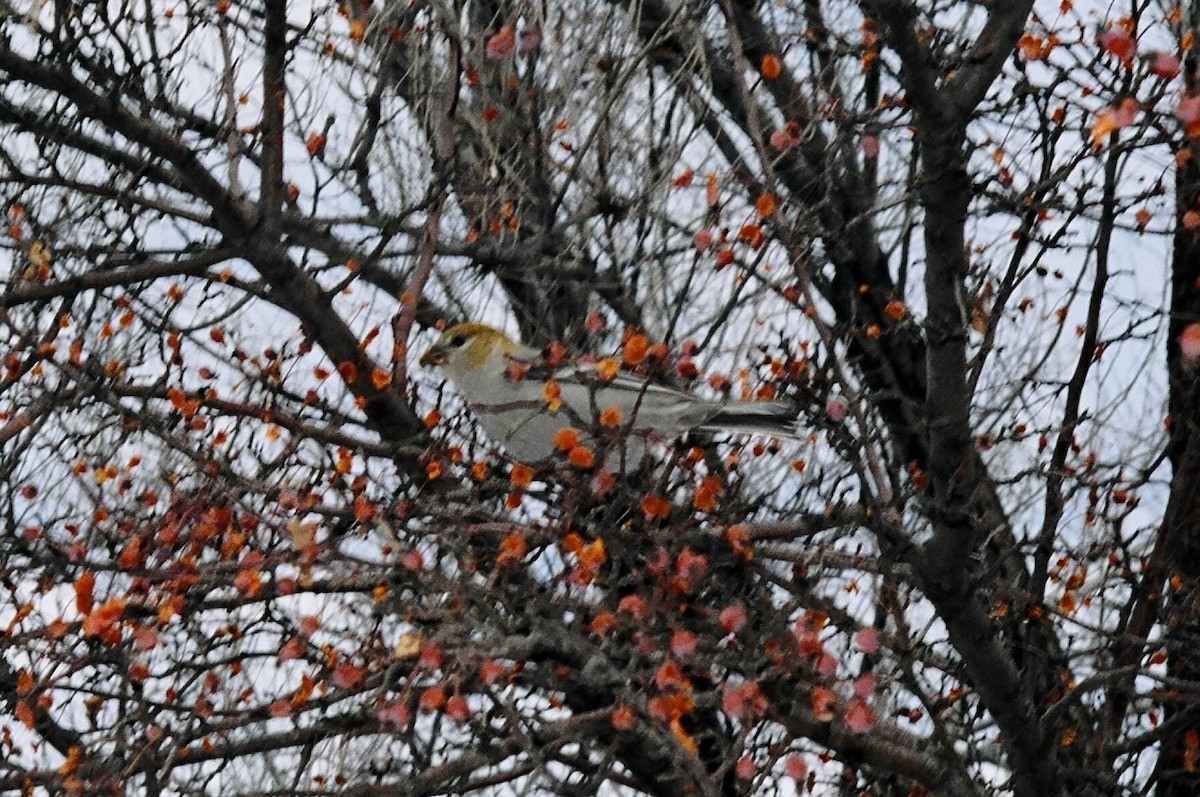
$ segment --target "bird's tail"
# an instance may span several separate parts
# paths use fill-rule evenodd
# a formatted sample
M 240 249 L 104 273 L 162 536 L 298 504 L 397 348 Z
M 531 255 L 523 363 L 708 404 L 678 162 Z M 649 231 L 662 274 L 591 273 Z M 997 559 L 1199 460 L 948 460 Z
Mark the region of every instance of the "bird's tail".
M 785 400 L 751 401 L 727 402 L 717 413 L 697 427 L 699 430 L 713 432 L 731 432 L 747 434 L 757 434 L 778 437 L 799 437 L 799 409 L 793 402 Z

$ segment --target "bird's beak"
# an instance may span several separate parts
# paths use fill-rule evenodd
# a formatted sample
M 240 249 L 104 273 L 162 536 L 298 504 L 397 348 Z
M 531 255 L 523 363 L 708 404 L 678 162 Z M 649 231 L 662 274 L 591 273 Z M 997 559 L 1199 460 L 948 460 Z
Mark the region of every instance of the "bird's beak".
M 445 350 L 438 345 L 434 345 L 425 352 L 419 359 L 419 364 L 423 366 L 440 365 L 444 362 L 446 354 Z

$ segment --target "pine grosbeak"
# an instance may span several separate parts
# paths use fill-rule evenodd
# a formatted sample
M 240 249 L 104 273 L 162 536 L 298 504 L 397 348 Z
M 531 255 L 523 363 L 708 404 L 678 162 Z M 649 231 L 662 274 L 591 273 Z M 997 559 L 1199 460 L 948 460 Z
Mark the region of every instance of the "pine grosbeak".
M 644 455 L 647 439 L 668 442 L 689 431 L 726 432 L 796 437 L 797 412 L 793 403 L 782 400 L 763 401 L 707 400 L 597 364 L 567 363 L 551 368 L 539 350 L 516 343 L 504 333 L 485 324 L 468 322 L 447 328 L 436 343 L 419 358 L 422 365 L 439 365 L 476 413 L 485 432 L 520 461 L 538 462 L 552 457 L 556 449 L 556 437 L 563 428 L 573 428 L 585 443 L 602 447 L 618 441 L 623 445 L 626 463 L 636 465 Z M 622 460 L 614 456 L 612 448 L 608 460 L 610 467 Z

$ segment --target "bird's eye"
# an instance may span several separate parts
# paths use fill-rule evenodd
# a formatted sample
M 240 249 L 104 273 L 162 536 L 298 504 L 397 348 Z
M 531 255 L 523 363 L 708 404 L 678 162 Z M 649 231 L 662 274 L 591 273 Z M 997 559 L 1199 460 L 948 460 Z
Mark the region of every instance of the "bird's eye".
M 456 335 L 451 337 L 449 341 L 449 345 L 453 348 L 458 348 L 465 344 L 467 338 L 463 335 Z

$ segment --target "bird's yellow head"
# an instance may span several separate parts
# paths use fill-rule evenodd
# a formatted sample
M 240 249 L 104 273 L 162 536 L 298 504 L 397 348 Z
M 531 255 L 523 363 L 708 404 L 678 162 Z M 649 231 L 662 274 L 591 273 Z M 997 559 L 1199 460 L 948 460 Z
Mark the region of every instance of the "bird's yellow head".
M 452 378 L 481 371 L 493 360 L 500 361 L 504 355 L 509 355 L 518 350 L 519 346 L 501 331 L 485 324 L 474 322 L 465 322 L 450 327 L 443 331 L 437 342 L 420 357 L 421 365 L 441 365 Z

